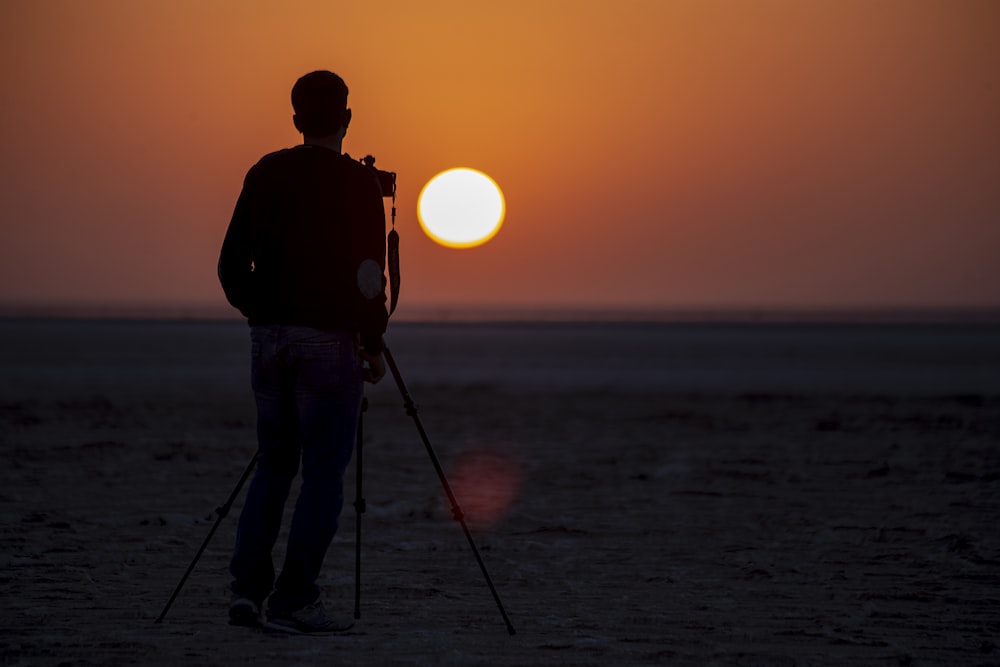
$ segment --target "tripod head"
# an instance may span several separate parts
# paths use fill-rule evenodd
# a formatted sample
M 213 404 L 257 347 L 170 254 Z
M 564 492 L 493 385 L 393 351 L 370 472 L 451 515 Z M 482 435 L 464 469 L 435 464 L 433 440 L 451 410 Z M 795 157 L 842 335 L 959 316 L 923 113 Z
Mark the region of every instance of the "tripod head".
M 375 162 L 375 157 L 370 154 L 359 160 L 368 167 L 374 170 L 378 179 L 380 185 L 382 189 L 383 197 L 395 199 L 396 181 L 396 173 L 378 169 L 374 166 Z

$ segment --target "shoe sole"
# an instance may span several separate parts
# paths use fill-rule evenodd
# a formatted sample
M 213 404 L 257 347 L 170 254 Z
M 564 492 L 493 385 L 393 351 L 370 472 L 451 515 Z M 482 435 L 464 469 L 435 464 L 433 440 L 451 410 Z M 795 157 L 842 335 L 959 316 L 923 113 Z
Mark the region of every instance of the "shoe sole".
M 336 624 L 321 629 L 305 628 L 291 620 L 287 621 L 276 621 L 272 620 L 264 624 L 263 628 L 266 633 L 277 634 L 319 636 L 328 636 L 342 633 L 351 629 L 354 625 L 353 621 L 344 623 Z

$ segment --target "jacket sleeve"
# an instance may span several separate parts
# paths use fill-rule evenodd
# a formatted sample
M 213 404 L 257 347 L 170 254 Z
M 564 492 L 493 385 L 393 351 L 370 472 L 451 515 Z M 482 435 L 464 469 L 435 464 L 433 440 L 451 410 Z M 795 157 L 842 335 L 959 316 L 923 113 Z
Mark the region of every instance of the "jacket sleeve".
M 252 219 L 254 207 L 252 202 L 253 196 L 252 178 L 253 170 L 251 170 L 244 181 L 244 185 L 237 202 L 222 245 L 217 269 L 220 282 L 228 302 L 249 319 L 253 306 L 253 249 L 253 228 Z
M 356 238 L 354 258 L 356 285 L 354 297 L 356 305 L 355 311 L 358 315 L 362 346 L 367 353 L 376 354 L 382 351 L 382 339 L 387 326 L 385 263 L 386 242 L 385 237 L 385 215 L 381 191 L 376 180 L 371 178 L 370 188 L 366 188 L 361 202 L 359 226 Z

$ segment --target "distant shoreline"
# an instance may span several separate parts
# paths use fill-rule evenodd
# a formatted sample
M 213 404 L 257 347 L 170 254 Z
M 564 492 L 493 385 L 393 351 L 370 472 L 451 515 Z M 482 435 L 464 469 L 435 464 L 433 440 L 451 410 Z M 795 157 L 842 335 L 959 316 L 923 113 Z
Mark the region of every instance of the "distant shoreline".
M 748 308 L 571 308 L 445 305 L 441 306 L 402 306 L 393 316 L 394 322 L 435 323 L 585 323 L 645 323 L 748 324 L 1000 324 L 1000 308 Z M 227 305 L 171 304 L 144 305 L 124 304 L 0 304 L 0 319 L 85 319 L 241 321 L 241 316 Z

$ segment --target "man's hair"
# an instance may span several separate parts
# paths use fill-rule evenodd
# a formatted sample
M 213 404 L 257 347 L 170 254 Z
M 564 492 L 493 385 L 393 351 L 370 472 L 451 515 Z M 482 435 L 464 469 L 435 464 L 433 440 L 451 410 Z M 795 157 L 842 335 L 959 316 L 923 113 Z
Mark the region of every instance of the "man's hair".
M 347 124 L 347 104 L 348 88 L 341 77 L 329 71 L 314 71 L 299 78 L 293 87 L 291 93 L 291 100 L 295 114 L 293 119 L 296 127 L 303 135 L 328 136 Z

